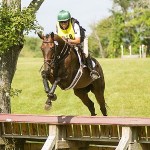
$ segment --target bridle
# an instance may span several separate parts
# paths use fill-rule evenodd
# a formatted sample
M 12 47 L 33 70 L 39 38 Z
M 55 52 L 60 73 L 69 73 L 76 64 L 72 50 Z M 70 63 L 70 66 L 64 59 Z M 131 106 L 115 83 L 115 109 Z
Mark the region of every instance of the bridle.
M 46 63 L 50 68 L 53 63 L 53 60 L 55 59 L 45 59 L 44 57 L 44 62 L 39 71 L 40 73 L 42 70 L 42 69 L 44 66 Z M 43 43 L 49 44 L 47 43 L 54 43 L 50 41 L 44 41 L 43 39 Z M 52 49 L 51 48 L 51 50 L 52 50 Z
M 53 58 L 49 59 L 45 59 L 44 57 L 44 62 L 43 66 L 45 63 L 49 66 L 51 66 L 51 64 L 52 64 L 54 59 Z M 54 43 L 50 41 L 44 41 L 42 42 L 47 44 L 50 43 Z M 50 48 L 50 50 L 53 50 L 53 48 Z M 56 49 L 56 48 L 55 47 L 55 49 Z M 49 61 L 50 61 L 50 62 L 49 63 Z
M 62 61 L 69 55 L 70 51 L 70 46 L 66 41 L 62 49 L 63 50 L 61 50 L 59 55 L 55 56 L 59 64 L 61 61 Z M 55 47 L 58 48 L 58 46 Z M 54 45 L 55 45 L 55 44 L 54 43 Z M 57 49 L 56 48 L 56 50 L 57 50 Z
M 40 70 L 42 70 L 43 67 L 46 63 L 49 67 L 50 68 L 57 63 L 58 65 L 60 63 L 69 55 L 70 51 L 70 46 L 66 41 L 65 43 L 59 54 L 59 55 L 56 56 L 56 55 L 55 51 L 56 53 L 59 47 L 59 44 L 56 44 L 55 41 L 50 42 L 52 41 L 43 41 L 43 43 L 54 43 L 54 47 L 50 48 L 50 50 L 54 50 L 54 54 L 52 58 L 50 59 L 44 59 L 44 63 L 41 68 Z

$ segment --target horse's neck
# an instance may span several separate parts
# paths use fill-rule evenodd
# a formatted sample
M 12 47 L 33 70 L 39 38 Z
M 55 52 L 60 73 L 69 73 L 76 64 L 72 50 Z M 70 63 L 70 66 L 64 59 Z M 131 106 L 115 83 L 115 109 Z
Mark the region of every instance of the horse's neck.
M 55 38 L 54 39 L 58 42 L 58 46 L 60 51 L 65 50 L 67 48 L 68 48 L 69 54 L 67 57 L 70 61 L 71 59 L 70 63 L 72 63 L 72 61 L 77 63 L 77 67 L 78 65 L 78 56 L 76 51 L 73 47 L 69 47 L 71 46 L 62 39 L 62 38 L 55 34 Z
M 55 33 L 54 40 L 58 42 L 58 44 L 63 46 L 64 44 L 65 46 L 65 41 L 60 37 L 56 34 Z

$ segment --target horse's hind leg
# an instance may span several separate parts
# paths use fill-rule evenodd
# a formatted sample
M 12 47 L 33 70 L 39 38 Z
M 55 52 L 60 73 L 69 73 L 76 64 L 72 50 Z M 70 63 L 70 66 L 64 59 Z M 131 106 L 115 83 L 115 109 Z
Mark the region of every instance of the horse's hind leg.
M 104 93 L 102 92 L 98 93 L 100 94 L 95 94 L 95 96 L 97 100 L 98 104 L 99 102 L 101 113 L 102 111 L 103 116 L 107 116 L 106 103 L 105 104 Z
M 91 114 L 91 116 L 95 116 L 96 115 L 95 112 L 94 104 L 89 98 L 87 93 L 89 93 L 84 89 L 74 89 L 74 94 L 81 99 L 85 106 L 86 105 L 87 106 Z
M 98 82 L 101 82 L 99 80 L 101 79 L 97 80 L 93 83 L 93 87 L 91 91 L 93 93 L 94 93 L 95 96 L 97 101 L 100 106 L 100 109 L 103 115 L 103 116 L 107 116 L 106 103 L 105 104 L 104 93 L 104 87 L 105 89 L 104 85 L 102 85 Z

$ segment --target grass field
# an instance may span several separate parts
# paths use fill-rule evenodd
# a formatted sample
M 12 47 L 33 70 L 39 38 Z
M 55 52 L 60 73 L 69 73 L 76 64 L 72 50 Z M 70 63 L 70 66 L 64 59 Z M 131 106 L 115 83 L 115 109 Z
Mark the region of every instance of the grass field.
M 106 83 L 105 96 L 106 102 L 108 106 L 108 116 L 131 116 L 146 117 L 150 117 L 150 59 L 148 58 L 146 59 L 98 59 L 103 69 Z M 12 113 L 33 114 L 58 115 L 91 115 L 87 109 L 77 97 L 73 94 L 73 90 L 63 91 L 57 88 L 56 93 L 58 98 L 53 104 L 53 108 L 49 111 L 44 111 L 44 105 L 47 98 L 43 88 L 42 79 L 39 70 L 43 63 L 42 64 L 43 58 L 19 58 L 17 69 L 15 76 L 13 81 L 12 88 L 22 90 L 18 97 L 14 97 L 11 102 L 12 106 Z M 100 116 L 102 115 L 99 109 L 99 107 L 93 95 L 90 94 L 91 99 L 95 102 L 96 112 Z

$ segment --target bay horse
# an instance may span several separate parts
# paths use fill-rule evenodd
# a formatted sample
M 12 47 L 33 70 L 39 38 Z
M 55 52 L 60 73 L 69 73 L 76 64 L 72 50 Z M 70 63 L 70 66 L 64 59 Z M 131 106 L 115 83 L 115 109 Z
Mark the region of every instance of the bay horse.
M 57 85 L 63 90 L 73 89 L 76 96 L 81 99 L 83 103 L 89 110 L 91 114 L 91 116 L 96 116 L 94 104 L 90 99 L 88 95 L 90 91 L 94 94 L 97 101 L 100 106 L 101 113 L 105 116 L 107 116 L 107 112 L 105 104 L 104 94 L 105 84 L 104 78 L 103 71 L 99 63 L 96 59 L 92 58 L 93 63 L 94 61 L 96 71 L 100 74 L 100 78 L 94 80 L 91 78 L 89 69 L 83 65 L 81 61 L 81 57 L 79 55 L 79 49 L 75 49 L 75 46 L 72 46 L 56 34 L 52 33 L 46 35 L 46 36 L 39 33 L 38 34 L 38 35 L 42 40 L 41 50 L 43 55 L 44 61 L 42 75 L 44 87 L 48 98 L 45 104 L 45 109 L 49 109 L 51 107 L 53 99 L 54 101 L 58 97 L 54 93 L 57 86 Z M 51 89 L 49 86 L 49 82 L 52 84 Z

